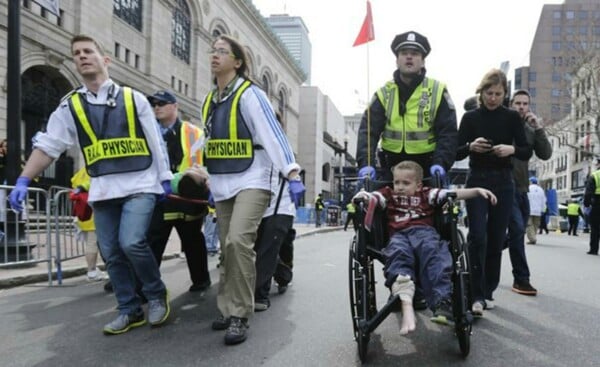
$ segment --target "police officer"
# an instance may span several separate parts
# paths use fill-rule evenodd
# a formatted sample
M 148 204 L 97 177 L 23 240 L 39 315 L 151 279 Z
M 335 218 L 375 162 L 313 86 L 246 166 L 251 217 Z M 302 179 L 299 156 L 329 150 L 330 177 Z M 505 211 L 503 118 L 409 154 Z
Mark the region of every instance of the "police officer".
M 65 151 L 78 143 L 82 151 L 87 171 L 91 178 L 91 182 L 88 200 L 93 207 L 97 237 L 101 254 L 105 260 L 118 304 L 119 317 L 104 326 L 104 334 L 120 334 L 146 323 L 140 297 L 135 292 L 136 276 L 141 280 L 143 295 L 148 299 L 148 322 L 152 325 L 159 325 L 167 320 L 170 310 L 167 291 L 161 279 L 157 264 L 146 241 L 146 234 L 157 196 L 170 192 L 170 181 L 173 176 L 168 167 L 168 159 L 149 104 L 144 95 L 129 88 L 119 86 L 110 79 L 108 71 L 110 60 L 96 40 L 86 35 L 77 35 L 71 39 L 71 50 L 75 67 L 82 78 L 83 85 L 66 96 L 55 111 L 50 115 L 46 132 L 35 135 L 34 148 L 10 196 L 10 202 L 13 209 L 20 211 L 32 178 L 38 175 Z
M 178 200 L 168 199 L 162 202 L 157 202 L 148 234 L 149 243 L 159 266 L 173 227 L 175 228 L 180 238 L 183 251 L 185 254 L 192 284 L 189 289 L 190 292 L 203 291 L 209 287 L 211 283 L 208 267 L 207 252 L 205 238 L 202 232 L 202 224 L 207 208 L 192 203 L 188 203 Z M 202 165 L 202 151 L 193 151 L 193 145 L 204 137 L 202 130 L 189 122 L 181 120 L 178 115 L 178 104 L 174 95 L 168 91 L 159 91 L 147 98 L 153 109 L 165 142 L 167 146 L 171 172 L 184 174 L 185 170 L 194 165 Z
M 590 237 L 589 250 L 586 254 L 593 255 L 598 255 L 600 236 L 600 168 L 600 159 L 596 161 L 597 170 L 590 175 L 586 184 L 584 195 L 584 214 L 589 217 L 590 233 Z
M 426 176 L 437 173 L 443 176 L 454 163 L 457 145 L 457 121 L 455 108 L 445 85 L 441 82 L 426 76 L 425 59 L 431 49 L 426 37 L 414 31 L 410 31 L 396 36 L 391 43 L 391 49 L 396 57 L 397 70 L 393 73 L 393 80 L 388 82 L 376 92 L 368 108 L 363 115 L 358 135 L 357 150 L 357 159 L 360 177 L 368 175 L 375 179 L 374 158 L 377 145 L 380 138 L 382 151 L 380 156 L 385 180 L 391 180 L 391 167 L 404 160 L 412 160 L 417 162 L 423 167 Z

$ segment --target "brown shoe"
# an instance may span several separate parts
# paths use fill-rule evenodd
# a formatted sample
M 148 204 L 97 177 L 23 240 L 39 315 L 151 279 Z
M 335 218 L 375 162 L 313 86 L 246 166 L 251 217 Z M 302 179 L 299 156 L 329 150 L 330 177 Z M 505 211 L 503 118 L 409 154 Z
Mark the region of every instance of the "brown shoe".
M 532 296 L 536 296 L 537 294 L 537 289 L 536 289 L 528 282 L 519 282 L 515 281 L 513 284 L 512 291 L 524 295 Z

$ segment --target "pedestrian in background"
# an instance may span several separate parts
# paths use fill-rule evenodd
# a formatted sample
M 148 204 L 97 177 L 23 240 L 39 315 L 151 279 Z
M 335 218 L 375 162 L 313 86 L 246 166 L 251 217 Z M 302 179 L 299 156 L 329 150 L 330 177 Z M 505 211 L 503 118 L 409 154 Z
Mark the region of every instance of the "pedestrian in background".
M 530 215 L 527 224 L 527 229 L 526 231 L 528 240 L 527 244 L 536 244 L 537 240 L 536 236 L 538 227 L 540 226 L 542 213 L 547 204 L 546 196 L 544 191 L 538 184 L 537 178 L 532 176 L 529 180 L 530 182 L 527 195 L 528 195 L 529 209 Z M 521 293 L 518 291 L 534 291 L 531 289 L 522 289 L 515 287 L 517 293 Z M 522 286 L 527 284 L 517 284 Z
M 107 275 L 97 267 L 98 253 L 99 252 L 95 232 L 93 213 L 88 217 L 85 214 L 85 218 L 74 212 L 76 216 L 76 223 L 77 230 L 76 237 L 78 242 L 83 243 L 87 268 L 87 277 L 88 281 L 102 281 L 108 279 Z M 75 173 L 71 180 L 72 192 L 71 199 L 81 196 L 81 202 L 74 201 L 74 204 L 80 207 L 86 206 L 83 211 L 78 212 L 92 211 L 88 205 L 87 194 L 89 190 L 91 179 L 87 173 L 85 167 L 83 167 Z M 105 289 L 113 287 L 111 286 L 105 285 Z
M 358 230 L 358 227 L 355 214 L 356 214 L 356 209 L 355 204 L 351 201 L 346 205 L 347 215 L 344 227 L 344 231 L 346 231 L 349 223 L 352 222 L 354 230 L 354 231 Z
M 589 218 L 590 233 L 589 248 L 588 255 L 598 255 L 600 236 L 600 164 L 600 160 L 596 160 L 596 170 L 588 178 L 586 184 L 583 203 L 585 208 L 584 212 Z
M 578 236 L 577 232 L 577 228 L 579 223 L 579 217 L 584 215 L 580 208 L 580 205 L 577 199 L 570 199 L 567 205 L 567 214 L 569 226 L 568 229 L 568 235 Z
M 205 239 L 207 251 L 208 255 L 213 256 L 217 255 L 219 252 L 219 248 L 218 227 L 217 220 L 216 211 L 213 206 L 208 206 L 208 213 L 206 216 L 204 221 L 203 232 Z
M 322 213 L 325 206 L 322 198 L 322 194 L 320 193 L 319 193 L 315 200 L 314 204 L 315 206 L 315 213 L 316 227 L 320 227 L 321 225 L 322 217 Z
M 444 83 L 426 76 L 425 61 L 431 50 L 428 39 L 418 32 L 411 31 L 396 35 L 391 44 L 391 50 L 396 58 L 397 69 L 393 74 L 393 80 L 389 81 L 375 93 L 370 104 L 363 115 L 359 129 L 356 154 L 360 177 L 369 176 L 375 180 L 375 170 L 374 165 L 376 149 L 381 138 L 381 152 L 379 156 L 384 177 L 382 179 L 388 181 L 392 180 L 391 168 L 401 161 L 410 160 L 418 162 L 423 168 L 426 178 L 437 173 L 443 178 L 454 162 L 457 145 L 457 121 L 455 107 Z
M 204 150 L 204 161 L 211 176 L 211 189 L 215 202 L 221 247 L 221 257 L 220 276 L 217 305 L 221 315 L 211 324 L 214 330 L 226 330 L 224 341 L 228 345 L 242 343 L 247 337 L 248 319 L 254 312 L 254 294 L 256 277 L 254 244 L 257 237 L 257 229 L 273 194 L 268 171 L 288 179 L 291 198 L 297 203 L 305 191 L 299 175 L 300 167 L 295 161 L 293 151 L 276 117 L 266 93 L 247 79 L 248 64 L 244 46 L 229 36 L 221 35 L 214 40 L 209 51 L 211 68 L 215 85 L 203 102 L 202 115 L 209 139 Z M 237 149 L 222 149 L 232 145 Z
M 167 321 L 170 311 L 167 290 L 161 279 L 158 267 L 146 240 L 147 231 L 157 196 L 170 192 L 170 180 L 173 176 L 168 167 L 168 159 L 149 103 L 144 95 L 127 87 L 121 87 L 110 79 L 108 71 L 110 60 L 96 40 L 86 35 L 77 35 L 71 39 L 71 50 L 75 67 L 82 78 L 83 85 L 65 96 L 48 120 L 46 132 L 37 134 L 33 146 L 33 150 L 10 196 L 10 202 L 13 209 L 20 211 L 32 178 L 37 176 L 65 151 L 78 143 L 82 151 L 87 171 L 91 178 L 89 201 L 94 211 L 97 238 L 117 298 L 119 315 L 115 320 L 105 325 L 103 331 L 107 334 L 120 334 L 146 323 L 140 297 L 136 293 L 136 276 L 140 279 L 144 296 L 148 299 L 148 322 L 155 327 Z M 102 145 L 108 145 L 111 149 L 103 149 Z
M 545 230 L 545 234 L 546 234 L 550 233 L 547 227 L 547 223 L 549 219 L 549 210 L 547 205 L 543 210 L 542 215 L 540 221 L 539 230 L 538 234 L 543 234 Z
M 467 199 L 466 206 L 469 219 L 469 231 L 467 236 L 471 264 L 473 303 L 472 309 L 474 316 L 482 316 L 484 308 L 492 309 L 493 293 L 497 287 L 500 277 L 502 251 L 513 203 L 515 188 L 511 161 L 512 157 L 526 161 L 532 156 L 532 149 L 527 142 L 523 124 L 518 112 L 506 108 L 502 104 L 508 91 L 508 85 L 506 75 L 498 69 L 493 69 L 484 75 L 476 91 L 480 97 L 480 106 L 476 109 L 465 113 L 462 117 L 459 130 L 457 160 L 462 160 L 468 156 L 470 169 L 467 178 L 466 187 L 482 187 L 490 190 L 498 199 L 497 205 L 493 206 L 483 198 Z
M 537 295 L 537 289 L 532 286 L 530 280 L 530 271 L 526 256 L 525 245 L 525 234 L 526 232 L 530 243 L 535 237 L 535 231 L 537 227 L 530 229 L 530 223 L 531 205 L 528 192 L 530 188 L 529 181 L 529 161 L 512 158 L 511 162 L 513 167 L 512 171 L 515 183 L 515 191 L 506 240 L 506 244 L 508 248 L 512 267 L 512 273 L 514 279 L 512 289 L 516 293 L 533 296 Z M 520 89 L 514 92 L 510 102 L 512 108 L 519 113 L 525 132 L 525 136 L 535 155 L 542 160 L 548 160 L 552 154 L 552 148 L 540 119 L 530 110 L 530 96 L 528 90 Z M 535 216 L 539 216 L 537 201 L 533 206 Z M 542 193 L 536 192 L 536 198 L 545 197 L 542 189 Z
M 182 249 L 185 256 L 192 284 L 189 288 L 189 292 L 199 292 L 204 291 L 210 287 L 211 281 L 208 269 L 207 250 L 204 236 L 202 232 L 202 225 L 207 211 L 206 206 L 180 200 L 166 198 L 155 206 L 151 224 L 148 231 L 148 241 L 159 267 L 172 230 L 175 228 L 180 239 Z M 148 97 L 167 148 L 171 172 L 182 174 L 190 167 L 202 166 L 202 153 L 194 147 L 195 143 L 204 138 L 203 130 L 187 121 L 183 121 L 179 116 L 177 99 L 171 91 L 159 91 Z

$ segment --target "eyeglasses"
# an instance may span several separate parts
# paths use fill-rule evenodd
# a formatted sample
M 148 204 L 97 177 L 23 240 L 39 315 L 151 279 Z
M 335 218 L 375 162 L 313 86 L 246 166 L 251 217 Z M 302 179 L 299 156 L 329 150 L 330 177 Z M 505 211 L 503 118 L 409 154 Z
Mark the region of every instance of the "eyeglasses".
M 151 105 L 153 108 L 157 106 L 162 107 L 169 104 L 173 104 L 172 103 L 164 101 L 159 101 L 151 103 Z
M 235 56 L 232 51 L 223 48 L 219 48 L 217 49 L 213 48 L 211 49 L 210 49 L 206 52 L 210 55 L 217 54 L 221 56 L 225 56 L 228 55 L 234 58 L 235 58 Z

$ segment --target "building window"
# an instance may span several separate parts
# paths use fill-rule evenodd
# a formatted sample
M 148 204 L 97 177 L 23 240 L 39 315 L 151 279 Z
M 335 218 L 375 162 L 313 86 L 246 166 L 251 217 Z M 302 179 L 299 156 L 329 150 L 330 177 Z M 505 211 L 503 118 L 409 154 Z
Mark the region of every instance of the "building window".
M 22 2 L 22 6 L 25 8 L 30 10 L 31 4 L 30 0 L 23 0 Z
M 579 19 L 582 20 L 587 20 L 588 18 L 588 11 L 584 10 L 580 10 L 582 11 L 579 11 Z
M 135 56 L 134 67 L 137 69 L 141 68 L 140 67 L 140 57 L 137 53 Z
M 596 35 L 600 35 L 600 26 L 593 26 L 593 34 Z
M 119 43 L 115 43 L 114 48 L 114 53 L 115 59 L 119 59 L 120 57 L 120 45 Z
M 171 89 L 174 89 L 175 87 L 175 80 L 176 80 L 174 76 L 172 76 L 171 79 Z
M 552 49 L 555 51 L 559 51 L 561 48 L 561 42 L 559 41 L 553 41 L 552 44 Z
M 552 29 L 552 35 L 557 36 L 559 36 L 561 33 L 561 27 L 559 26 L 553 26 Z
M 125 51 L 125 61 L 128 65 L 130 61 L 130 50 L 126 48 Z
M 140 31 L 142 30 L 142 0 L 113 0 L 113 14 L 120 18 L 133 27 Z
M 270 92 L 270 81 L 267 75 L 265 73 L 262 78 L 262 86 L 264 91 L 267 96 L 269 96 Z
M 530 88 L 529 91 L 531 97 L 534 98 L 536 97 L 537 93 L 537 92 L 536 88 Z
M 189 8 L 185 0 L 177 0 L 176 5 L 173 11 L 172 20 L 172 40 L 171 51 L 173 55 L 189 64 L 190 56 L 190 28 L 191 20 Z
M 285 92 L 282 90 L 280 90 L 279 94 L 278 111 L 280 115 L 282 120 L 284 119 L 287 102 L 287 100 Z
M 556 19 L 560 19 L 561 17 L 561 12 L 559 11 L 554 11 L 553 14 L 553 18 Z
M 57 24 L 59 27 L 63 27 L 63 23 L 64 11 L 65 10 L 59 9 L 59 16 L 57 20 Z
M 561 96 L 561 92 L 559 89 L 553 88 L 551 92 L 552 97 L 559 97 Z
M 186 82 L 184 85 L 184 93 L 187 97 L 188 93 L 188 85 Z
M 575 28 L 572 26 L 566 26 L 565 29 L 565 33 L 568 35 L 573 35 L 575 32 Z
M 561 79 L 560 73 L 556 72 L 553 72 L 552 77 L 552 82 L 559 82 Z
M 587 26 L 580 26 L 579 29 L 579 34 L 582 35 L 587 35 L 588 31 L 588 30 Z
M 575 17 L 574 11 L 566 11 L 566 19 L 574 19 Z
M 536 72 L 530 71 L 528 74 L 528 78 L 530 82 L 535 82 L 537 77 L 537 76 Z

